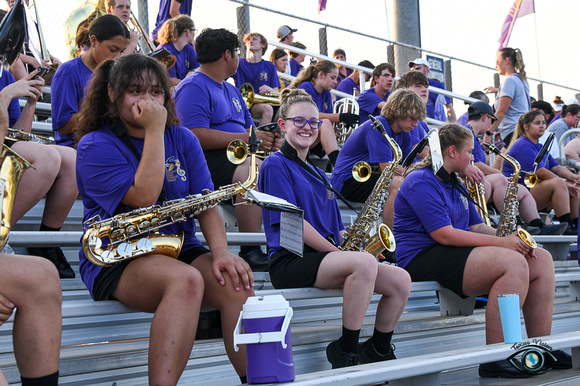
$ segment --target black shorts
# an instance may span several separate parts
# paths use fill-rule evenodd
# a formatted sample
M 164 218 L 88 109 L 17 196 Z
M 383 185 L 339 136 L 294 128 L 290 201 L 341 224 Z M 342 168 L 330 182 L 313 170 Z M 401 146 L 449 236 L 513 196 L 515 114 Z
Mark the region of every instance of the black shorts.
M 315 155 L 319 157 L 319 158 L 323 158 L 326 154 L 321 142 L 318 142 L 314 147 L 309 150 L 309 152 L 311 155 Z
M 238 165 L 231 163 L 228 159 L 226 149 L 218 149 L 220 150 L 205 151 L 204 154 L 215 189 L 224 186 L 232 184 L 234 174 Z
M 349 177 L 344 183 L 340 193 L 347 199 L 354 202 L 364 203 L 372 192 L 377 182 L 381 175 L 380 173 L 371 173 L 370 177 L 367 181 L 363 182 L 359 182 L 354 179 L 354 177 Z
M 109 267 L 104 267 L 94 280 L 93 287 L 93 295 L 96 300 L 108 300 L 113 299 L 112 294 L 116 288 L 123 272 L 125 269 L 133 260 L 128 260 Z M 211 251 L 205 247 L 199 246 L 181 252 L 178 257 L 177 260 L 181 261 L 189 265 L 198 257 Z
M 281 250 L 271 256 L 269 268 L 270 279 L 274 288 L 278 289 L 285 288 L 296 288 L 311 287 L 314 285 L 320 265 L 325 256 L 331 252 L 319 252 L 305 245 L 304 250 L 303 257 L 285 249 Z
M 403 268 L 409 272 L 413 282 L 426 281 L 436 281 L 456 294 L 462 297 L 466 297 L 463 293 L 463 281 L 465 265 L 469 255 L 475 247 L 460 247 L 446 246 L 439 244 L 435 244 L 424 249 L 416 255 L 408 265 Z
M 17 142 L 17 140 L 9 138 L 6 138 L 5 136 L 4 145 L 5 145 L 10 148 L 11 148 L 13 144 Z

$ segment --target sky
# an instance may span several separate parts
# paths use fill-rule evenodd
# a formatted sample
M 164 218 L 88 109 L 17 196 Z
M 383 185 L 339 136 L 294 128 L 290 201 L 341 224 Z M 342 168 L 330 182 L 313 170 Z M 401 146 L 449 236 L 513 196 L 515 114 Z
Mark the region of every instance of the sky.
M 575 73 L 575 68 L 580 62 L 575 44 L 565 44 L 566 39 L 575 39 L 577 35 L 576 23 L 580 7 L 577 0 L 535 0 L 536 13 L 517 20 L 509 43 L 510 47 L 519 47 L 523 54 L 528 76 L 578 89 L 578 91 L 560 89 L 546 85 L 544 89 L 544 99 L 551 102 L 556 94 L 565 100 L 580 91 L 580 78 Z M 472 62 L 488 67 L 495 67 L 495 59 L 501 27 L 514 0 L 420 0 L 421 41 L 423 49 Z M 342 27 L 385 39 L 391 39 L 394 22 L 393 0 L 327 0 L 326 10 L 317 14 L 317 0 L 250 0 L 250 4 L 266 7 L 319 22 Z M 38 4 L 41 21 L 48 47 L 52 54 L 64 60 L 68 58 L 68 52 L 64 43 L 64 31 L 63 24 L 68 14 L 78 6 L 85 4 L 87 0 L 39 0 Z M 305 44 L 310 50 L 318 52 L 318 30 L 320 26 L 287 16 L 271 14 L 255 8 L 250 8 L 251 30 L 260 32 L 272 40 L 276 40 L 276 30 L 280 25 L 287 24 L 299 30 L 295 34 L 295 39 Z M 327 28 L 329 52 L 340 46 L 347 52 L 347 60 L 355 64 L 366 58 L 376 64 L 386 61 L 386 43 L 373 39 L 365 38 Z M 241 5 L 227 0 L 193 0 L 193 18 L 199 31 L 207 27 L 215 28 L 222 27 L 236 31 L 236 8 Z M 459 63 L 453 60 L 453 91 L 463 95 L 493 85 L 493 71 Z M 150 26 L 152 30 L 158 8 L 159 0 L 148 0 Z M 136 15 L 139 6 L 144 0 L 133 0 L 133 10 Z M 531 81 L 531 96 L 537 95 L 536 88 L 537 82 Z M 454 101 L 455 107 L 459 112 L 465 109 L 460 101 Z

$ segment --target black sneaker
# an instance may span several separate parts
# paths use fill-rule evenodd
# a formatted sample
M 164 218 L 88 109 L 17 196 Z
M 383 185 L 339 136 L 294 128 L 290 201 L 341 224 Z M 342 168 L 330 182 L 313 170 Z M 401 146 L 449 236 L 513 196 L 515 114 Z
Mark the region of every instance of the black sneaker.
M 51 261 L 58 269 L 60 278 L 66 279 L 67 278 L 75 278 L 75 272 L 74 272 L 61 249 L 58 247 L 30 247 L 26 249 L 30 255 L 33 255 L 43 257 Z
M 485 378 L 529 378 L 531 375 L 523 372 L 517 369 L 513 366 L 506 360 L 501 360 L 492 362 L 480 364 L 478 369 L 478 373 L 480 377 Z
M 568 227 L 563 234 L 566 235 L 577 235 L 578 233 L 578 227 L 574 225 L 568 223 Z
M 239 253 L 239 256 L 245 260 L 251 267 L 252 271 L 261 272 L 267 272 L 269 265 L 269 259 L 268 255 L 263 252 L 261 248 L 257 248 L 245 253 Z
M 359 365 L 359 353 L 349 353 L 343 352 L 337 339 L 328 345 L 326 349 L 327 359 L 331 364 L 333 369 Z
M 377 352 L 371 340 L 373 338 L 369 338 L 368 340 L 363 343 L 359 345 L 360 356 L 359 357 L 359 363 L 362 364 L 373 363 L 382 361 L 386 361 L 396 359 L 394 352 L 395 348 L 394 344 L 391 344 L 389 351 L 385 354 L 381 354 Z
M 572 369 L 572 357 L 568 354 L 562 350 L 555 350 L 550 352 L 556 358 L 556 362 L 548 355 L 544 355 L 547 360 L 546 367 L 550 367 L 553 369 Z
M 542 229 L 539 234 L 542 235 L 561 235 L 566 231 L 568 227 L 568 223 L 564 222 L 563 223 L 550 225 L 545 225 Z
M 530 225 L 525 225 L 521 227 L 531 235 L 536 235 L 540 234 L 541 230 L 539 227 L 537 227 Z

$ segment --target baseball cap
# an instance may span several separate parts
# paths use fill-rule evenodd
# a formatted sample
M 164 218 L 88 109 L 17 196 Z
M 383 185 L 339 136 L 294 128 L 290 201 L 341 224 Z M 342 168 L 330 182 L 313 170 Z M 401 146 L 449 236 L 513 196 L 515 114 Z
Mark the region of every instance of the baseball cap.
M 499 120 L 498 119 L 494 114 L 492 108 L 486 103 L 482 101 L 478 101 L 473 103 L 468 107 L 468 116 L 470 117 L 474 115 L 486 115 L 490 116 L 490 117 L 495 120 Z
M 282 25 L 284 26 L 279 27 L 277 31 L 277 37 L 280 39 L 284 39 L 288 34 L 293 33 L 297 31 L 297 29 L 293 29 L 290 27 L 286 25 Z
M 413 68 L 414 65 L 425 65 L 426 67 L 430 67 L 430 66 L 429 62 L 425 59 L 421 58 L 418 58 L 414 60 L 409 62 L 408 65 L 409 68 Z

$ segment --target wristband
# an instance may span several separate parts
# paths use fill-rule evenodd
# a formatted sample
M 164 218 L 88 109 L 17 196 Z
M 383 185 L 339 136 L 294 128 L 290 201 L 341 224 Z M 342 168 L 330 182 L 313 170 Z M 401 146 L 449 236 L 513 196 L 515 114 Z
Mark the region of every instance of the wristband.
M 488 130 L 484 133 L 487 135 L 493 137 L 493 133 Z

